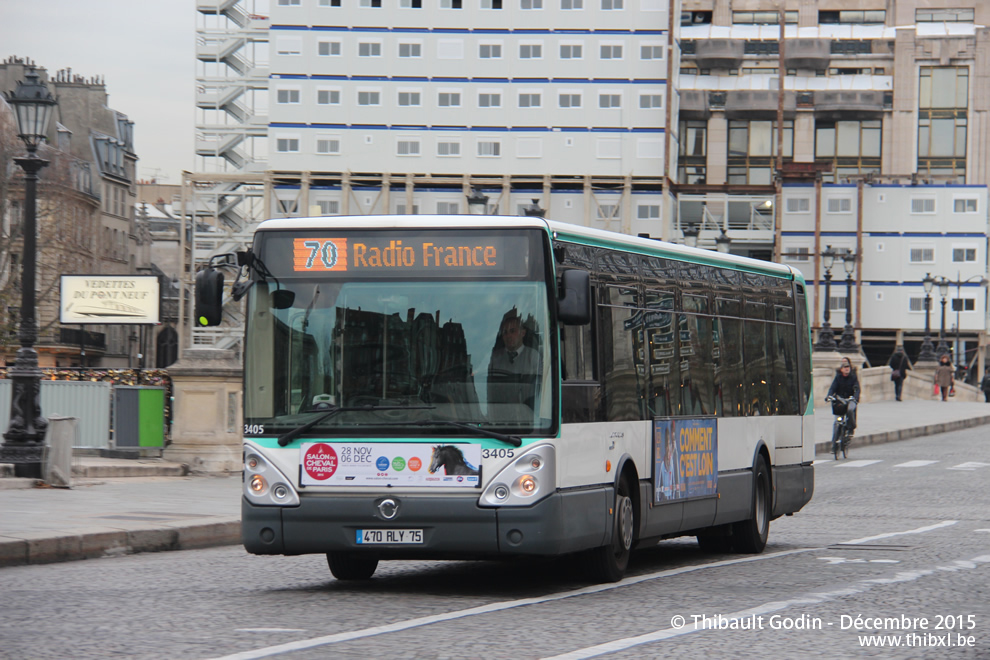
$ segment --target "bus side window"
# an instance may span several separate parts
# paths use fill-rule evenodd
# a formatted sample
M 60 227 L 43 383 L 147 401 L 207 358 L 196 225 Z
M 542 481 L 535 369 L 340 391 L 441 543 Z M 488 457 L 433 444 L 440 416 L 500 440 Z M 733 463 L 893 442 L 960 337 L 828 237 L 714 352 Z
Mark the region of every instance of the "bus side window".
M 562 422 L 569 423 L 600 421 L 600 402 L 601 398 L 600 385 L 595 379 L 593 341 L 594 343 L 594 323 L 582 326 L 560 325 L 562 377 Z

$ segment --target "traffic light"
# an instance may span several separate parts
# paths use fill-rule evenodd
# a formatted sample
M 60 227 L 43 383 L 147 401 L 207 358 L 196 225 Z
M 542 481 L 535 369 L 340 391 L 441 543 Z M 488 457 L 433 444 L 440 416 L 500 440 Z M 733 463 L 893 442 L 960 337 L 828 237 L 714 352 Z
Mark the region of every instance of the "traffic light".
M 208 266 L 197 273 L 195 291 L 195 322 L 197 326 L 215 326 L 220 325 L 222 318 L 223 293 L 224 277 L 220 271 Z

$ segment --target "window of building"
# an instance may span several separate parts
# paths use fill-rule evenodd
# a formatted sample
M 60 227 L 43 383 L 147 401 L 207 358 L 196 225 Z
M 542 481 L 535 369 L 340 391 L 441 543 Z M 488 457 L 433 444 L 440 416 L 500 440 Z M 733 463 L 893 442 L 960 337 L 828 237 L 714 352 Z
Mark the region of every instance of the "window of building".
M 501 92 L 484 92 L 479 92 L 478 99 L 478 104 L 479 108 L 501 107 Z
M 499 43 L 483 43 L 479 45 L 479 59 L 500 59 L 502 56 L 502 45 Z
M 276 37 L 276 54 L 282 56 L 298 56 L 302 54 L 302 39 L 297 37 Z
M 829 297 L 830 312 L 842 311 L 843 312 L 846 310 L 847 298 L 845 295 L 834 295 Z
M 934 246 L 911 246 L 909 252 L 909 259 L 910 263 L 934 263 L 935 259 L 935 250 Z
M 459 214 L 459 202 L 447 202 L 441 201 L 437 203 L 437 214 Z
M 601 93 L 599 95 L 599 108 L 605 109 L 616 108 L 621 108 L 621 94 Z
M 560 93 L 558 98 L 559 102 L 558 104 L 560 108 L 581 108 L 581 93 Z
M 916 16 L 916 23 L 927 23 L 960 22 L 973 23 L 975 19 L 975 8 L 920 8 L 915 10 Z
M 603 220 L 609 220 L 618 217 L 619 204 L 601 203 L 597 205 L 597 218 Z
M 823 180 L 832 183 L 847 177 L 875 172 L 879 174 L 881 166 L 881 142 L 882 124 L 881 120 L 846 121 L 817 120 L 815 126 L 815 139 L 816 161 L 832 163 L 832 171 L 823 173 Z
M 501 142 L 496 140 L 479 140 L 477 143 L 477 153 L 479 157 L 500 157 L 501 153 Z
M 399 139 L 396 143 L 396 154 L 400 156 L 420 156 L 420 141 L 413 139 Z
M 734 11 L 732 14 L 732 20 L 733 24 L 779 24 L 779 16 L 777 11 Z M 785 23 L 790 24 L 796 24 L 798 21 L 798 11 L 785 11 Z
M 919 67 L 918 153 L 917 170 L 919 175 L 943 178 L 964 182 L 966 167 L 967 117 L 969 89 L 969 71 L 967 67 Z
M 301 6 L 301 0 L 278 0 L 278 6 Z
M 664 45 L 660 43 L 655 44 L 647 43 L 640 44 L 640 56 L 642 60 L 662 60 L 664 55 Z
M 407 8 L 422 9 L 422 0 L 399 0 L 399 8 Z
M 400 90 L 398 93 L 398 105 L 408 107 L 417 107 L 421 105 L 421 94 L 419 91 L 411 90 Z
M 341 91 L 338 89 L 317 89 L 317 104 L 324 105 L 340 105 L 340 97 Z
M 600 58 L 603 60 L 613 60 L 622 59 L 623 46 L 620 44 L 602 44 L 600 47 Z
M 340 155 L 340 135 L 322 135 L 318 134 L 316 141 L 316 153 L 323 155 Z
M 925 312 L 925 298 L 921 297 L 910 297 L 909 300 L 909 312 Z
M 461 144 L 459 140 L 441 140 L 437 142 L 437 156 L 444 157 L 459 157 L 461 154 Z
M 529 10 L 542 9 L 543 7 L 542 0 L 520 0 L 520 8 L 524 10 Z
M 537 92 L 526 92 L 524 93 L 520 93 L 518 97 L 518 107 L 523 108 L 534 108 L 541 107 L 541 94 Z
M 560 59 L 582 59 L 583 55 L 583 44 L 560 44 Z
M 975 311 L 976 307 L 976 302 L 974 298 L 955 298 L 951 300 L 951 311 L 956 312 L 960 312 Z
M 301 89 L 277 89 L 277 103 L 282 104 L 296 104 L 300 103 Z
M 935 198 L 911 198 L 911 214 L 935 214 Z
M 819 23 L 824 24 L 849 23 L 856 24 L 881 24 L 885 22 L 885 10 L 879 9 L 875 10 L 849 10 L 829 11 L 827 10 L 819 11 Z
M 679 137 L 678 182 L 684 184 L 703 184 L 706 180 L 707 145 L 707 122 L 702 120 L 679 121 Z
M 830 214 L 848 214 L 852 212 L 852 202 L 851 198 L 845 197 L 829 197 L 826 201 L 826 212 Z
M 439 7 L 441 9 L 454 9 L 458 10 L 462 8 L 462 0 L 440 0 Z
M 520 59 L 542 59 L 542 44 L 538 43 L 525 43 L 519 45 L 519 55 Z
M 359 57 L 380 57 L 382 52 L 382 46 L 381 42 L 360 42 L 358 45 L 358 53 Z
M 480 7 L 481 9 L 500 10 L 502 9 L 502 0 L 481 0 Z
M 615 10 L 619 10 L 623 9 L 623 0 L 601 0 L 601 9 L 607 11 Z
M 411 207 L 407 213 L 407 205 L 404 203 L 396 203 L 396 213 L 402 215 L 404 214 L 417 215 L 419 210 L 419 204 L 414 203 Z
M 648 93 L 646 94 L 640 94 L 639 99 L 639 107 L 643 109 L 661 109 L 663 106 L 663 95 L 659 93 Z
M 837 55 L 850 55 L 871 54 L 873 42 L 869 40 L 832 40 L 830 49 L 831 53 Z
M 810 256 L 809 248 L 805 246 L 793 246 L 785 249 L 782 256 L 785 261 L 798 262 L 803 263 L 809 261 L 809 254 Z
M 785 201 L 786 212 L 791 213 L 810 213 L 810 198 L 804 197 L 788 197 Z
M 561 10 L 578 10 L 583 9 L 583 0 L 561 0 Z
M 406 43 L 399 43 L 399 49 L 398 54 L 400 58 L 418 58 L 422 57 L 422 44 L 415 42 L 408 42 Z
M 768 185 L 772 184 L 772 171 L 776 153 L 777 132 L 772 121 L 760 121 L 730 120 L 729 125 L 729 148 L 727 164 L 727 183 L 731 184 Z M 783 157 L 790 159 L 793 154 L 793 121 L 786 120 L 783 129 Z
M 660 217 L 660 205 L 645 205 L 641 204 L 637 206 L 637 218 L 646 220 L 659 219 Z
M 294 153 L 299 151 L 299 136 L 276 136 L 276 150 L 281 153 Z
M 341 42 L 337 41 L 320 41 L 318 44 L 318 56 L 341 56 Z
M 317 203 L 319 210 L 320 216 L 336 215 L 340 215 L 340 204 L 339 200 L 318 200 Z
M 362 91 L 358 90 L 358 105 L 367 106 L 376 106 L 380 105 L 380 91 Z
M 965 263 L 976 262 L 977 254 L 977 247 L 952 247 L 952 261 L 955 262 Z
M 975 198 L 958 198 L 954 200 L 954 213 L 978 213 L 978 200 Z
M 381 8 L 381 0 L 359 0 L 359 7 L 366 8 Z
M 318 6 L 327 7 L 341 7 L 341 0 L 319 0 Z
M 460 91 L 446 90 L 448 91 L 439 91 L 437 105 L 440 107 L 460 107 L 461 103 L 461 95 Z

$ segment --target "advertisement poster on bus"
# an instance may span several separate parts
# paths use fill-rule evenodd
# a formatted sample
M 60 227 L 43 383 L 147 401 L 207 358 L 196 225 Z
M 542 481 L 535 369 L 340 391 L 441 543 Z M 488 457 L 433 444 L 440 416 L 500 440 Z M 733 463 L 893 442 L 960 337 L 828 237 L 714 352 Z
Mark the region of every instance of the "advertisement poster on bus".
M 464 443 L 438 444 L 399 443 L 312 442 L 303 444 L 300 451 L 300 485 L 305 486 L 387 486 L 465 487 L 470 488 L 480 487 L 481 446 Z
M 717 425 L 715 417 L 698 417 L 694 418 L 663 418 L 654 420 L 653 448 L 654 464 L 654 504 L 700 497 L 714 496 L 717 492 Z

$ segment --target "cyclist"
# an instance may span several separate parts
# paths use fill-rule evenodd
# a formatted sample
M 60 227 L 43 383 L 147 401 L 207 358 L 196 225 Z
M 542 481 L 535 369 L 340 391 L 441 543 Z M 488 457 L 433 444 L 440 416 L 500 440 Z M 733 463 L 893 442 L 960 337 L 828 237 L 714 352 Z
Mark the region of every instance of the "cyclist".
M 829 390 L 826 400 L 836 395 L 849 400 L 846 416 L 850 440 L 856 427 L 856 408 L 860 393 L 860 386 L 857 376 L 848 357 L 843 357 Z M 833 406 L 833 414 L 842 414 L 841 403 L 834 401 Z

